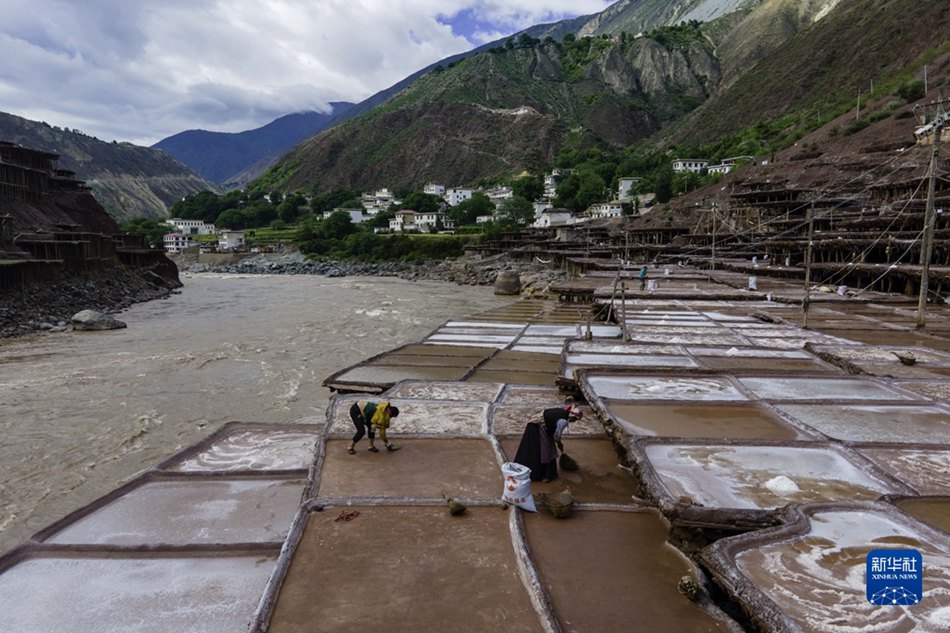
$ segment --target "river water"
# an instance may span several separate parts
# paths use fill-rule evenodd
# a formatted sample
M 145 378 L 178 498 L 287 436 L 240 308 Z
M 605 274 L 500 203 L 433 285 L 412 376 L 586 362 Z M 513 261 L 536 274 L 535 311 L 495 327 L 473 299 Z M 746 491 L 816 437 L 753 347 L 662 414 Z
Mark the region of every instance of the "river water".
M 331 392 L 321 385 L 329 374 L 373 355 L 418 340 L 449 319 L 458 318 L 511 302 L 493 295 L 492 289 L 426 281 L 410 282 L 392 278 L 328 278 L 317 276 L 251 276 L 202 274 L 183 276 L 184 289 L 168 299 L 139 304 L 117 315 L 129 328 L 115 331 L 48 333 L 0 343 L 0 554 L 53 521 L 99 497 L 181 449 L 196 443 L 229 421 L 323 424 Z

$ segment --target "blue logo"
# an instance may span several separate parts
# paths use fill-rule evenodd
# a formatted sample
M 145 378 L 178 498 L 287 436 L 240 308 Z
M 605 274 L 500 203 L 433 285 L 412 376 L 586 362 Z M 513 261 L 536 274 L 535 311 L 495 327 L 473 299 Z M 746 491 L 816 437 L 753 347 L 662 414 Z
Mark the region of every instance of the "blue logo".
M 922 555 L 917 550 L 905 549 L 895 549 L 891 550 L 874 550 L 868 553 L 866 560 L 866 595 L 869 602 L 876 605 L 915 605 L 921 600 L 923 588 L 923 572 Z

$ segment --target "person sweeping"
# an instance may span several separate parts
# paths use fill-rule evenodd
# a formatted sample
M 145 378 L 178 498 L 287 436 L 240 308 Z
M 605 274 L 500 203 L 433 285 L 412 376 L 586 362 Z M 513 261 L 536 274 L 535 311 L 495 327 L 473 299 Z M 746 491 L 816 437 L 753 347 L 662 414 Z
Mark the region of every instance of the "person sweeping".
M 356 453 L 355 445 L 361 440 L 364 435 L 368 435 L 369 441 L 368 451 L 375 453 L 380 451 L 375 446 L 375 438 L 377 430 L 386 448 L 390 451 L 396 451 L 400 448 L 388 442 L 387 433 L 391 419 L 399 416 L 399 409 L 388 402 L 377 403 L 365 400 L 360 400 L 352 405 L 349 412 L 356 429 L 355 433 L 347 450 L 351 455 Z

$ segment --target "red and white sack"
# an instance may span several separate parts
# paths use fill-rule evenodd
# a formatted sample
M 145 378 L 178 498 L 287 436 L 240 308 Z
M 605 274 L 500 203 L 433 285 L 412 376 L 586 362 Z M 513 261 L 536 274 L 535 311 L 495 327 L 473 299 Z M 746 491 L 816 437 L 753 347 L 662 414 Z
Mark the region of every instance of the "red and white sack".
M 504 477 L 504 485 L 502 497 L 503 502 L 514 505 L 528 511 L 533 512 L 537 511 L 531 490 L 531 469 L 515 462 L 507 462 L 502 465 L 502 473 Z

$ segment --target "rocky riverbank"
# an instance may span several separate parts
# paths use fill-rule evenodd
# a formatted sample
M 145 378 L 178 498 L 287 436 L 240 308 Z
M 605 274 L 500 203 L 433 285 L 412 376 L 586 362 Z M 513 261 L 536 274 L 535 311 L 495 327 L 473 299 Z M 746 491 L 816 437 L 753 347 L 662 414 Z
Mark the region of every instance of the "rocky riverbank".
M 565 273 L 560 270 L 552 270 L 541 264 L 520 264 L 503 256 L 481 259 L 465 257 L 456 259 L 418 263 L 392 262 L 381 263 L 312 261 L 298 252 L 284 254 L 263 254 L 247 257 L 237 262 L 215 265 L 199 263 L 182 258 L 175 260 L 181 270 L 194 273 L 210 272 L 233 274 L 312 274 L 330 277 L 363 276 L 375 276 L 396 277 L 409 281 L 430 280 L 451 282 L 463 285 L 493 285 L 499 273 L 507 271 L 516 272 L 521 280 L 522 294 L 528 296 L 540 296 L 546 294 L 551 284 L 564 279 Z
M 114 313 L 140 302 L 167 297 L 174 290 L 166 286 L 151 283 L 131 269 L 117 263 L 95 273 L 66 274 L 53 283 L 36 284 L 22 291 L 0 294 L 0 338 L 23 336 L 39 330 L 60 331 L 68 329 L 71 316 L 83 310 L 94 310 L 106 313 Z

